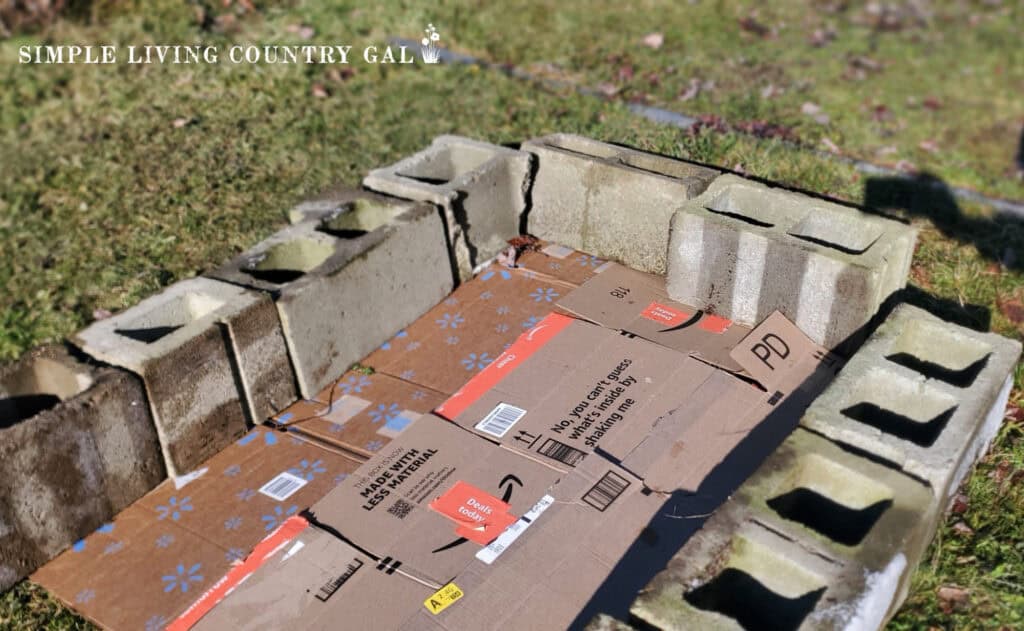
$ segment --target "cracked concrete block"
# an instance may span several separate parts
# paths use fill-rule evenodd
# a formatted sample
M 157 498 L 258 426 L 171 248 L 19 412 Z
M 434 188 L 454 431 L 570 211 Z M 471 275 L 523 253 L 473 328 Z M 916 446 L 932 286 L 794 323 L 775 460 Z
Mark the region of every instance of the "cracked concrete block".
M 778 309 L 818 344 L 833 350 L 845 341 L 850 348 L 859 341 L 860 332 L 889 296 L 905 286 L 917 234 L 912 227 L 856 209 L 725 174 L 714 181 L 702 195 L 683 204 L 673 216 L 668 257 L 668 291 L 672 299 L 703 308 L 742 324 L 754 325 Z
M 967 473 L 989 446 L 1001 423 L 1013 378 L 1013 369 L 1021 353 L 1021 343 L 990 333 L 981 333 L 943 321 L 923 310 L 906 304 L 898 306 L 846 365 L 833 382 L 807 410 L 800 424 L 833 440 L 869 452 L 930 483 L 943 508 Z
M 363 180 L 364 187 L 393 196 L 435 204 L 443 210 L 447 233 L 460 279 L 469 280 L 475 267 L 491 258 L 507 247 L 507 240 L 519 235 L 520 216 L 526 206 L 526 195 L 530 185 L 531 157 L 528 153 L 456 136 L 436 137 L 429 147 L 390 166 L 371 171 Z
M 440 213 L 431 205 L 389 198 L 361 190 L 333 196 L 334 202 L 343 201 L 339 208 L 305 215 L 308 220 L 282 230 L 208 275 L 212 277 L 269 293 L 277 308 L 302 396 L 310 400 L 357 361 L 444 298 L 453 289 L 453 274 Z
M 91 325 L 71 338 L 74 343 L 94 358 L 129 370 L 142 376 L 169 475 L 185 474 L 246 432 L 247 421 L 261 420 L 297 398 L 293 374 L 281 328 L 272 300 L 264 294 L 206 278 L 196 278 L 178 282 L 135 306 Z
M 74 358 L 62 347 L 53 346 L 36 349 L 17 362 L 0 368 L 0 592 L 8 587 L 111 518 L 116 513 L 159 484 L 166 477 L 158 441 L 141 382 L 135 375 L 113 368 L 97 367 Z
M 532 204 L 527 217 L 527 231 L 540 238 L 619 261 L 635 269 L 658 274 L 665 274 L 670 222 L 673 214 L 682 202 L 700 194 L 720 172 L 700 165 L 617 146 L 570 134 L 554 134 L 526 141 L 520 148 L 535 155 L 537 162 L 530 195 Z

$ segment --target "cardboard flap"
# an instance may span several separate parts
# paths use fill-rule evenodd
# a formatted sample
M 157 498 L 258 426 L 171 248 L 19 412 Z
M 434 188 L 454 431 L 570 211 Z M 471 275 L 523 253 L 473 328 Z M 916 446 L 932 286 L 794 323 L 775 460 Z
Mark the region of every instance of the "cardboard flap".
M 557 302 L 558 307 L 577 316 L 605 327 L 628 332 L 670 349 L 689 354 L 730 372 L 742 372 L 742 367 L 730 354 L 731 349 L 749 332 L 750 328 L 670 299 L 667 294 L 664 277 L 636 271 L 617 264 L 611 264 L 603 271 Z
M 807 363 L 816 364 L 822 361 L 827 367 L 839 364 L 839 358 L 814 342 L 777 310 L 749 333 L 730 353 L 733 359 L 754 379 L 769 391 L 777 390 L 786 383 L 811 373 Z

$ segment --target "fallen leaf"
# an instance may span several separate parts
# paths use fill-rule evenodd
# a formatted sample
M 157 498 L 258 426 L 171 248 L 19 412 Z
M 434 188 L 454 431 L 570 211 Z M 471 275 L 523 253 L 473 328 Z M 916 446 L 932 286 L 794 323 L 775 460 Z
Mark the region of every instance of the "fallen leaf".
M 939 149 L 938 145 L 932 140 L 926 140 L 919 143 L 918 147 L 923 150 L 932 153 L 938 153 Z
M 997 297 L 996 303 L 999 310 L 1004 316 L 1016 325 L 1024 324 L 1024 303 L 1018 298 L 1007 298 Z
M 840 154 L 842 153 L 840 149 L 831 139 L 826 136 L 821 137 L 821 142 L 829 152 L 836 154 Z
M 940 109 L 944 106 L 941 101 L 938 97 L 932 96 L 928 96 L 922 101 L 922 105 L 927 109 L 935 111 Z
M 893 146 L 886 146 L 877 150 L 877 155 L 882 156 L 891 155 L 897 153 L 898 151 L 897 147 Z
M 642 41 L 645 46 L 656 50 L 661 48 L 664 42 L 664 37 L 662 33 L 658 32 L 652 32 L 644 37 Z
M 629 81 L 633 79 L 634 73 L 634 67 L 630 64 L 624 64 L 619 67 L 616 73 L 616 77 L 620 83 Z
M 184 118 L 177 118 L 172 121 L 172 125 L 175 129 L 179 129 L 184 127 L 190 123 L 192 119 Z
M 900 160 L 894 165 L 895 169 L 896 169 L 905 173 L 918 173 L 918 168 L 914 163 L 907 160 Z
M 760 37 L 766 38 L 772 36 L 772 31 L 765 25 L 757 20 L 753 14 L 738 20 L 739 25 L 742 30 L 749 32 Z
M 819 28 L 814 30 L 809 37 L 809 43 L 815 47 L 823 47 L 835 39 L 837 34 L 836 30 L 830 26 L 824 29 Z
M 109 318 L 113 315 L 109 310 L 98 308 L 93 311 L 92 316 L 94 320 L 101 320 Z
M 877 122 L 882 122 L 891 118 L 891 113 L 888 107 L 884 104 L 875 104 L 872 108 L 872 118 Z
M 950 509 L 953 514 L 963 514 L 968 510 L 969 504 L 969 498 L 963 494 L 957 494 L 954 498 Z
M 329 96 L 329 94 L 323 84 L 318 83 L 314 83 L 311 89 L 312 95 L 317 98 L 325 98 Z
M 761 90 L 761 97 L 766 99 L 770 99 L 783 93 L 785 91 L 782 89 L 777 87 L 773 84 L 770 84 Z
M 961 521 L 953 525 L 952 530 L 958 535 L 966 537 L 972 536 L 974 532 L 965 522 Z
M 681 101 L 687 101 L 693 99 L 700 93 L 701 87 L 701 81 L 695 78 L 689 79 L 689 86 L 682 92 L 681 92 L 677 98 Z
M 940 607 L 944 613 L 951 613 L 952 611 L 964 608 L 968 604 L 970 594 L 969 590 L 953 585 L 946 585 L 938 588 L 936 593 L 939 599 Z
M 814 103 L 810 102 L 805 102 L 800 109 L 802 113 L 809 116 L 821 125 L 826 125 L 831 121 L 827 114 L 823 113 L 821 107 Z
M 308 26 L 304 26 L 299 29 L 298 34 L 301 39 L 307 40 L 311 39 L 314 35 L 315 31 L 312 27 Z
M 605 96 L 609 98 L 615 96 L 619 92 L 619 88 L 613 84 L 608 82 L 604 82 L 597 86 L 597 90 Z
M 989 478 L 1000 484 L 1003 482 L 1010 470 L 1010 463 L 1006 460 L 1001 460 L 989 474 Z

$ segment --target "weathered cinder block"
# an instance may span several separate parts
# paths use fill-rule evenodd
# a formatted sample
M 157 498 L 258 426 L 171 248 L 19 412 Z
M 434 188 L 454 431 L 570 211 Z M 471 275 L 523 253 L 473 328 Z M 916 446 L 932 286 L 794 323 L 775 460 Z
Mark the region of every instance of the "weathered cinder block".
M 845 366 L 835 380 L 807 410 L 800 424 L 836 441 L 862 449 L 891 462 L 931 484 L 943 507 L 974 463 L 986 451 L 1001 423 L 1012 382 L 1012 371 L 1020 355 L 1021 343 L 990 333 L 981 333 L 944 321 L 918 308 L 903 304 L 896 309 Z
M 535 236 L 621 262 L 635 269 L 660 274 L 665 274 L 670 220 L 680 203 L 701 193 L 720 172 L 699 165 L 613 145 L 570 134 L 555 134 L 526 141 L 521 148 L 535 155 L 537 163 L 530 195 L 532 204 L 527 219 L 527 231 Z
M 699 628 L 686 625 L 715 612 L 708 628 L 736 628 L 741 623 L 748 627 L 759 618 L 780 622 L 775 628 L 878 630 L 898 608 L 906 596 L 910 574 L 922 556 L 936 528 L 941 507 L 928 486 L 893 469 L 848 452 L 818 435 L 798 428 L 668 564 L 668 569 L 654 580 L 634 606 L 634 614 L 661 628 Z M 817 584 L 807 579 L 807 573 L 817 574 Z M 819 565 L 808 564 L 808 551 Z M 775 566 L 782 558 L 792 566 Z M 719 620 L 716 615 L 725 614 L 731 621 Z M 757 533 L 757 541 L 751 542 L 750 532 Z
M 453 274 L 440 213 L 431 205 L 385 197 L 364 191 L 351 191 L 338 209 L 312 211 L 308 220 L 283 230 L 211 273 L 212 277 L 270 293 L 276 303 L 302 396 L 311 399 L 346 369 L 441 300 L 453 289 Z M 339 202 L 342 194 L 337 192 L 333 199 Z
M 506 240 L 519 235 L 519 218 L 526 205 L 526 196 L 530 183 L 531 158 L 528 153 L 456 136 L 439 136 L 425 149 L 390 166 L 371 171 L 363 180 L 364 187 L 402 198 L 433 203 L 443 209 L 447 232 L 461 280 L 470 279 L 474 267 L 496 255 L 507 246 Z
M 91 365 L 75 359 L 61 347 L 52 346 L 34 350 L 17 362 L 0 368 L 0 592 L 93 530 L 157 485 L 166 476 L 159 444 L 140 379 L 124 371 Z
M 297 398 L 294 377 L 274 303 L 264 294 L 203 277 L 182 281 L 120 313 L 97 322 L 75 335 L 71 340 L 90 355 L 102 361 L 131 370 L 143 378 L 169 474 L 176 475 L 186 473 L 244 433 L 249 420 L 261 420 Z
M 849 207 L 750 181 L 731 174 L 716 179 L 701 196 L 684 203 L 673 217 L 668 258 L 668 291 L 672 299 L 703 308 L 743 324 L 755 324 L 778 309 L 816 342 L 832 350 L 847 340 L 852 348 L 863 328 L 889 296 L 905 285 L 917 233 L 912 227 Z

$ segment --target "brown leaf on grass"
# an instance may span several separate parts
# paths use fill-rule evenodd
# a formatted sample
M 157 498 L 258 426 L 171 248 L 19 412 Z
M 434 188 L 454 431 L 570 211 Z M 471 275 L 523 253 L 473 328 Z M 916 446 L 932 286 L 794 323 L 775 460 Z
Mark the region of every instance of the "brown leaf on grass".
M 779 88 L 773 84 L 770 84 L 761 90 L 761 97 L 765 99 L 770 99 L 783 93 L 784 91 L 783 89 Z
M 1020 407 L 1016 406 L 1011 403 L 1007 408 L 1004 418 L 1004 421 L 1008 423 L 1024 423 L 1024 407 Z
M 930 153 L 938 153 L 939 148 L 936 142 L 932 140 L 925 140 L 920 142 L 918 146 L 921 149 Z
M 935 111 L 941 109 L 943 106 L 942 101 L 938 97 L 932 96 L 927 96 L 922 102 L 922 106 L 930 110 Z
M 331 68 L 324 74 L 329 81 L 337 83 L 341 83 L 355 76 L 356 72 L 355 68 L 346 65 L 340 68 Z
M 616 77 L 619 83 L 627 82 L 632 80 L 634 76 L 634 69 L 632 65 L 627 63 L 620 66 L 616 72 Z
M 899 160 L 894 166 L 894 168 L 905 173 L 918 173 L 918 168 L 914 163 L 907 160 Z
M 757 20 L 755 14 L 751 14 L 738 20 L 739 27 L 744 31 L 751 33 L 759 37 L 766 38 L 773 36 L 773 31 L 769 27 Z
M 997 306 L 1000 312 L 1008 319 L 1016 325 L 1024 324 L 1024 303 L 1020 298 L 1016 297 L 1005 298 L 998 296 L 996 302 Z
M 610 98 L 614 96 L 619 92 L 620 88 L 609 82 L 605 82 L 598 85 L 597 88 L 598 91 L 605 96 Z
M 955 496 L 950 509 L 953 514 L 963 514 L 969 509 L 969 497 L 961 493 Z
M 109 318 L 113 315 L 109 310 L 98 308 L 93 311 L 92 316 L 94 320 L 101 320 Z
M 677 99 L 680 101 L 687 101 L 693 99 L 700 94 L 702 82 L 698 79 L 692 77 L 689 81 L 689 86 L 678 95 Z
M 872 112 L 872 119 L 877 122 L 882 122 L 891 118 L 892 116 L 891 112 L 885 104 L 880 103 L 872 106 L 871 110 Z
M 795 142 L 799 139 L 793 130 L 786 126 L 769 122 L 764 120 L 752 120 L 750 121 L 741 121 L 732 126 L 736 129 L 760 138 L 776 138 Z
M 644 37 L 642 41 L 643 45 L 656 50 L 661 48 L 664 42 L 664 37 L 662 33 L 658 32 L 652 32 Z
M 987 476 L 998 484 L 1002 484 L 1006 478 L 1010 471 L 1011 465 L 1009 461 L 1005 460 L 1001 460 Z
M 329 96 L 328 92 L 324 85 L 320 83 L 313 83 L 311 90 L 312 95 L 317 98 L 325 98 Z
M 808 39 L 811 45 L 815 47 L 823 47 L 835 39 L 837 35 L 837 33 L 835 29 L 831 27 L 814 29 Z
M 801 112 L 806 115 L 809 116 L 819 124 L 826 125 L 830 122 L 829 116 L 823 112 L 820 106 L 812 102 L 805 102 L 801 107 Z
M 969 602 L 970 594 L 969 590 L 953 585 L 945 585 L 938 588 L 936 593 L 939 600 L 939 605 L 943 612 L 947 614 L 951 613 L 955 610 L 961 610 L 967 606 Z
M 177 118 L 172 121 L 173 128 L 178 129 L 182 128 L 188 125 L 192 120 L 188 118 Z

